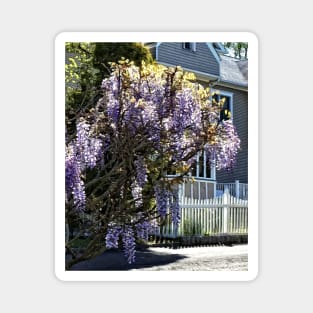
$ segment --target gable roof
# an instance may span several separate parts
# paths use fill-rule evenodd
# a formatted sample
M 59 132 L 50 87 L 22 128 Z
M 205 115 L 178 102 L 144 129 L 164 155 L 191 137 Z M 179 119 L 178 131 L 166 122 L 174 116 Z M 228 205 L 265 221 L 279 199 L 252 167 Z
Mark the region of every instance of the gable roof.
M 239 60 L 232 57 L 227 56 L 220 54 L 220 81 L 247 86 L 248 84 L 248 60 Z
M 241 89 L 242 88 L 246 89 L 248 86 L 248 60 L 240 60 L 235 58 L 231 56 L 225 55 L 229 52 L 227 50 L 221 43 L 213 42 L 207 44 L 208 48 L 219 64 L 219 82 L 223 83 L 230 84 L 235 87 L 236 86 Z M 154 42 L 145 42 L 145 45 L 149 48 L 152 53 L 154 58 L 158 59 L 157 49 L 160 43 Z

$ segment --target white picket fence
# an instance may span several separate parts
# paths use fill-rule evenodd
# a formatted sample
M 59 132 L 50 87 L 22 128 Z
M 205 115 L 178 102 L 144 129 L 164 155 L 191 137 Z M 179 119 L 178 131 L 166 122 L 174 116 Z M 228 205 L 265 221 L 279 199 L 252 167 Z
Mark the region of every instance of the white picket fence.
M 200 236 L 207 235 L 244 234 L 248 234 L 248 201 L 231 196 L 227 188 L 222 196 L 209 199 L 205 199 L 201 200 L 184 197 L 180 197 L 181 219 L 179 226 L 175 228 L 173 224 L 170 220 L 170 217 L 163 219 L 160 224 L 161 226 L 155 228 L 153 234 L 163 237 L 174 238 L 180 236 Z

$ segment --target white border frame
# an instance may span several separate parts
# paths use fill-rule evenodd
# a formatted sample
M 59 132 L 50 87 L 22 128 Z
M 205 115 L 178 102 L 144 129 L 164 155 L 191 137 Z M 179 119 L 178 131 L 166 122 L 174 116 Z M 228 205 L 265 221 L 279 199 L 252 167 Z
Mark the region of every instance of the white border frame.
M 258 273 L 258 152 L 258 39 L 253 33 L 247 32 L 64 32 L 57 35 L 55 41 L 55 170 L 55 276 L 62 281 L 250 281 L 256 278 Z M 65 106 L 65 72 L 64 68 L 65 56 L 65 42 L 102 42 L 108 42 L 216 42 L 249 42 L 249 84 L 248 101 L 249 105 L 248 116 L 248 153 L 249 205 L 249 220 L 248 271 L 237 272 L 233 271 L 216 272 L 212 271 L 137 271 L 133 272 L 127 271 L 65 271 L 65 264 L 64 234 L 65 222 L 64 206 L 65 200 L 65 183 L 64 166 L 65 146 L 64 142 L 65 126 L 64 118 Z

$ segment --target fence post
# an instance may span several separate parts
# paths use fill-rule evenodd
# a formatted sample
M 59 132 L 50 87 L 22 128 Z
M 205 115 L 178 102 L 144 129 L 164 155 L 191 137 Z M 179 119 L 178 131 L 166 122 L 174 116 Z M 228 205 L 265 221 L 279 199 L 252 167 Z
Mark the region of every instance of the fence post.
M 236 198 L 240 198 L 240 189 L 239 180 L 236 180 L 235 183 L 235 194 Z
M 225 234 L 227 233 L 228 217 L 228 209 L 229 195 L 229 191 L 227 186 L 226 186 L 224 191 L 223 198 L 223 233 Z

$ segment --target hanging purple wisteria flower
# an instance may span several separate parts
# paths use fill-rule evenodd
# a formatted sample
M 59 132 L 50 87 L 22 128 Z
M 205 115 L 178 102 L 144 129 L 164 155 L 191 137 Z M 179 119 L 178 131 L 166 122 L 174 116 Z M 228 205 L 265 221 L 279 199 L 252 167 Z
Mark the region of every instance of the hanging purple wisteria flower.
M 118 225 L 116 225 L 110 224 L 112 225 L 109 225 L 105 240 L 106 242 L 106 247 L 110 249 L 113 248 L 118 248 L 118 241 L 120 236 L 122 232 L 122 227 Z
M 87 168 L 94 168 L 101 157 L 101 153 L 103 144 L 101 140 L 90 136 L 90 126 L 84 119 L 80 119 L 77 125 L 77 129 L 76 140 L 74 140 L 66 147 L 65 166 L 66 188 L 66 196 L 67 200 L 72 194 L 75 208 L 80 211 L 84 209 L 86 203 L 85 186 L 82 176 L 82 172 Z
M 180 211 L 179 198 L 178 191 L 174 191 L 171 193 L 170 208 L 171 217 L 174 227 L 177 227 L 180 221 Z
M 146 166 L 144 162 L 144 158 L 141 156 L 134 161 L 134 162 L 136 170 L 136 180 L 137 182 L 140 187 L 144 187 L 144 186 L 147 181 L 147 171 Z
M 129 226 L 125 226 L 123 230 L 122 237 L 124 252 L 126 258 L 129 264 L 135 262 L 135 246 L 136 246 L 134 234 L 133 229 Z
M 137 238 L 142 239 L 146 241 L 148 240 L 148 238 L 149 234 L 152 229 L 152 226 L 150 221 L 144 220 L 144 221 L 136 223 L 136 226 L 135 224 Z
M 142 195 L 142 188 L 138 183 L 135 179 L 131 185 L 131 190 L 132 196 L 135 202 L 135 207 L 138 208 L 143 204 Z
M 240 141 L 235 127 L 231 121 L 227 120 L 228 121 L 223 121 L 218 125 L 217 130 L 218 135 L 217 140 L 213 143 L 215 144 L 207 145 L 205 147 L 209 158 L 215 162 L 217 169 L 229 169 L 233 167 L 236 161 L 236 157 L 240 149 Z
M 168 212 L 169 197 L 170 195 L 169 190 L 157 185 L 154 189 L 155 193 L 156 203 L 157 210 L 159 214 L 161 217 L 165 217 Z
M 74 204 L 75 209 L 79 211 L 83 209 L 85 205 L 86 201 L 85 188 L 84 183 L 81 178 L 81 165 L 79 161 L 75 152 L 76 151 L 75 146 L 71 145 L 66 149 L 65 166 L 65 176 L 66 198 L 68 200 L 72 194 L 73 198 Z

